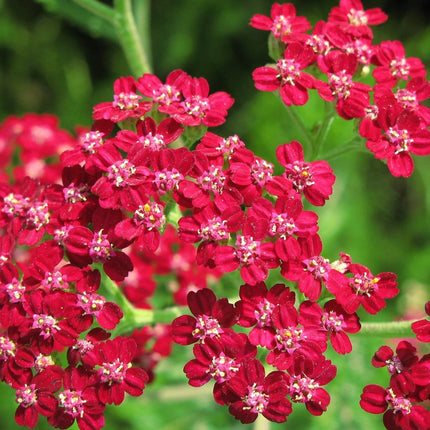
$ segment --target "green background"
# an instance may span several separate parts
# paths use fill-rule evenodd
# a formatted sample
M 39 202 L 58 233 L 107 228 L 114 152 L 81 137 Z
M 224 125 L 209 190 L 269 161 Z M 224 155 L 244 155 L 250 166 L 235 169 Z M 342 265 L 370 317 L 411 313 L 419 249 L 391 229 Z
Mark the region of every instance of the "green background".
M 130 70 L 110 27 L 90 18 L 70 0 L 64 0 L 63 11 L 55 11 L 55 1 L 0 0 L 0 121 L 10 115 L 22 115 L 27 112 L 50 112 L 60 117 L 62 127 L 72 131 L 76 125 L 91 125 L 92 105 L 112 99 L 112 84 L 116 77 L 130 75 Z M 430 158 L 416 158 L 416 169 L 411 178 L 393 178 L 383 164 L 367 151 L 351 153 L 331 163 L 337 177 L 333 196 L 325 206 L 316 210 L 320 217 L 320 232 L 324 245 L 323 255 L 334 260 L 341 251 L 351 254 L 353 260 L 369 266 L 374 273 L 393 270 L 399 277 L 400 295 L 372 321 L 422 316 L 424 303 L 430 298 L 430 228 L 429 221 L 430 199 Z M 155 0 L 151 6 L 151 41 L 154 72 L 163 80 L 171 70 L 181 68 L 191 75 L 206 77 L 213 91 L 228 91 L 236 100 L 225 125 L 213 130 L 220 135 L 238 134 L 258 155 L 274 163 L 274 149 L 280 144 L 301 138 L 278 99 L 271 94 L 255 91 L 251 76 L 252 70 L 270 61 L 267 52 L 267 33 L 250 28 L 248 23 L 254 13 L 269 14 L 271 2 L 266 0 Z M 129 398 L 121 407 L 107 408 L 105 429 L 207 430 L 244 427 L 212 400 L 210 387 L 196 389 L 187 386 L 182 367 L 190 357 L 190 348 L 176 347 L 172 358 L 160 364 L 155 383 L 146 389 L 141 399 Z M 372 416 L 359 409 L 358 401 L 363 386 L 370 383 L 388 384 L 385 371 L 372 368 L 369 360 L 384 340 L 355 338 L 353 353 L 348 357 L 331 356 L 338 368 L 338 378 L 327 387 L 332 399 L 329 411 L 321 417 L 313 417 L 298 405 L 286 424 L 272 424 L 272 428 L 331 429 L 383 429 L 381 416 Z M 426 1 L 382 1 L 364 1 L 365 8 L 381 7 L 390 17 L 388 22 L 374 29 L 375 43 L 385 40 L 402 40 L 408 57 L 420 57 L 428 68 L 430 64 L 430 17 Z M 296 3 L 298 15 L 306 15 L 312 24 L 327 17 L 328 11 L 337 1 L 308 1 Z M 1 430 L 19 429 L 12 418 L 15 405 L 12 390 L 2 384 L 0 391 Z M 327 140 L 327 151 L 350 140 L 352 124 L 337 118 Z M 310 121 L 321 119 L 322 104 L 313 97 L 308 106 L 296 109 Z M 269 424 L 260 420 L 254 428 L 267 429 Z M 42 417 L 36 429 L 47 428 Z

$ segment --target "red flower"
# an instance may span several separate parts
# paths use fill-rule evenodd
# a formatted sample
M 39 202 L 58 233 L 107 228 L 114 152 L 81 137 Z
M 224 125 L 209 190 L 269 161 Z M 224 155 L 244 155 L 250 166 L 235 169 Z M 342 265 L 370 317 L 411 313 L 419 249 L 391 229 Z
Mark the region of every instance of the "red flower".
M 172 118 L 164 118 L 158 125 L 152 117 L 147 117 L 143 120 L 138 120 L 136 124 L 136 132 L 129 130 L 120 130 L 114 138 L 109 139 L 109 142 L 112 143 L 121 150 L 128 152 L 133 148 L 133 152 L 138 152 L 139 149 L 147 149 L 150 151 L 158 151 L 176 140 L 183 132 L 181 125 Z
M 267 362 L 280 370 L 288 369 L 295 361 L 304 357 L 308 359 L 316 361 L 320 359 L 327 346 L 324 333 L 320 330 L 313 327 L 302 326 L 299 322 L 299 315 L 296 308 L 290 303 L 280 305 L 276 308 L 272 316 L 273 325 L 276 329 L 276 334 L 271 345 L 272 349 L 267 357 Z
M 344 274 L 339 273 L 335 278 L 330 278 L 326 285 L 327 289 L 335 296 L 338 303 L 341 304 L 348 313 L 353 313 L 362 305 L 365 311 L 371 314 L 375 314 L 386 306 L 385 299 L 395 297 L 399 291 L 397 287 L 396 274 L 389 272 L 381 273 L 376 276 L 373 275 L 367 267 L 359 264 L 349 264 L 349 271 L 353 277 L 348 277 Z
M 302 302 L 299 309 L 299 320 L 302 325 L 306 327 L 314 327 L 324 331 L 330 341 L 333 348 L 337 353 L 342 354 L 350 353 L 352 350 L 352 345 L 350 340 L 346 333 L 357 333 L 361 327 L 357 313 L 349 314 L 334 300 L 330 300 L 324 304 L 324 310 L 317 303 L 308 301 Z
M 193 352 L 196 358 L 190 361 L 185 365 L 184 370 L 191 386 L 202 386 L 210 380 L 214 378 L 216 386 L 213 388 L 217 391 L 220 390 L 222 385 L 236 375 L 245 360 L 253 359 L 257 352 L 256 346 L 250 344 L 247 337 L 243 332 L 239 334 L 232 331 L 230 332 L 221 334 L 219 338 L 209 338 L 203 343 L 195 344 L 193 348 Z
M 266 286 L 262 281 L 254 285 L 245 284 L 241 286 L 239 292 L 241 300 L 236 303 L 236 307 L 240 310 L 240 316 L 237 324 L 246 327 L 253 327 L 248 335 L 250 342 L 254 345 L 260 345 L 268 348 L 272 348 L 276 332 L 276 328 L 272 322 L 273 313 L 280 303 L 284 304 L 288 303 L 294 306 L 295 298 L 295 293 L 283 284 L 277 284 L 268 290 Z
M 235 246 L 218 246 L 215 251 L 215 264 L 225 271 L 230 272 L 236 270 L 240 267 L 240 273 L 243 280 L 247 283 L 253 285 L 259 282 L 267 279 L 270 269 L 274 268 L 279 266 L 279 260 L 276 255 L 273 242 L 262 242 L 268 235 L 268 221 L 263 219 L 257 219 L 253 217 L 249 217 L 245 222 L 242 229 L 242 234 L 237 234 L 236 239 Z
M 64 371 L 58 366 L 50 366 L 36 375 L 30 378 L 22 385 L 16 388 L 16 395 L 15 400 L 19 405 L 15 413 L 15 420 L 18 425 L 34 428 L 38 421 L 39 414 L 47 417 L 51 416 L 55 413 L 57 406 L 57 400 L 54 394 L 61 386 L 61 379 Z
M 410 176 L 413 172 L 414 164 L 411 154 L 418 155 L 430 155 L 430 133 L 428 129 L 422 126 L 422 122 L 418 116 L 410 111 L 403 108 L 393 100 L 393 97 L 387 98 L 383 97 L 377 101 L 378 105 L 378 115 L 373 124 L 369 123 L 361 129 L 361 134 L 368 139 L 366 144 L 367 148 L 373 152 L 378 159 L 387 159 L 387 165 L 392 175 L 397 177 L 401 176 L 406 177 Z
M 76 421 L 80 430 L 99 430 L 104 426 L 105 422 L 103 414 L 106 405 L 100 401 L 97 396 L 98 391 L 96 385 L 95 373 L 81 367 L 68 367 L 65 372 L 63 378 L 63 388 L 58 394 L 58 408 L 53 416 L 48 417 L 49 424 L 55 427 L 63 429 L 70 427 Z
M 223 124 L 229 108 L 233 105 L 234 101 L 226 92 L 217 92 L 209 95 L 209 85 L 206 79 L 202 78 L 193 78 L 188 76 L 183 84 L 182 91 L 184 97 L 184 101 L 178 102 L 177 101 L 165 106 L 159 108 L 161 112 L 169 114 L 178 122 L 187 126 L 198 126 L 202 124 L 209 127 L 213 127 Z
M 293 4 L 289 3 L 285 4 L 273 3 L 271 10 L 270 17 L 259 14 L 254 15 L 251 19 L 250 24 L 254 28 L 262 30 L 271 31 L 276 38 L 281 40 L 288 43 L 290 34 L 299 33 L 303 33 L 311 28 L 311 26 L 306 18 L 296 16 L 296 10 Z
M 298 281 L 298 286 L 300 290 L 306 297 L 312 301 L 317 301 L 321 294 L 323 284 L 327 285 L 329 281 L 334 282 L 340 274 L 338 271 L 332 268 L 329 260 L 320 255 L 322 250 L 322 243 L 319 236 L 316 234 L 307 238 L 300 237 L 298 241 L 301 247 L 300 256 L 296 259 L 290 259 L 282 262 L 281 269 L 281 274 L 287 279 L 293 281 Z
M 256 88 L 262 91 L 274 91 L 280 88 L 280 94 L 283 101 L 287 106 L 296 105 L 302 105 L 306 104 L 309 98 L 308 89 L 316 88 L 317 86 L 322 87 L 327 84 L 319 82 L 311 75 L 302 71 L 315 61 L 315 54 L 311 47 L 298 43 L 294 42 L 287 46 L 283 58 L 278 61 L 275 68 L 266 66 L 255 69 L 252 75 Z
M 343 118 L 348 120 L 354 118 L 360 118 L 365 116 L 365 109 L 368 107 L 370 98 L 369 94 L 372 89 L 371 86 L 358 82 L 353 82 L 353 77 L 357 69 L 357 59 L 355 55 L 351 54 L 347 54 L 338 50 L 328 52 L 319 63 L 321 68 L 328 76 L 329 84 L 333 94 L 337 98 L 336 107 L 338 114 Z M 321 96 L 325 99 L 330 101 L 330 97 Z
M 329 15 L 328 22 L 339 25 L 342 29 L 356 37 L 365 36 L 373 37 L 372 32 L 368 25 L 376 25 L 384 23 L 389 17 L 379 8 L 375 8 L 364 10 L 363 6 L 360 0 L 340 0 L 340 5 L 332 9 Z
M 307 357 L 302 357 L 294 362 L 288 369 L 288 380 L 289 394 L 293 402 L 298 403 L 305 403 L 307 409 L 312 415 L 317 416 L 321 415 L 327 408 L 330 401 L 330 396 L 326 390 L 320 387 L 331 381 L 336 375 L 336 367 L 322 356 L 317 360 L 313 360 Z
M 389 430 L 400 430 L 398 429 L 410 430 L 419 429 L 428 430 L 430 421 L 430 412 L 422 406 L 417 404 L 413 404 L 411 400 L 401 392 L 401 390 L 395 385 L 385 389 L 378 385 L 366 385 L 361 396 L 360 405 L 364 410 L 370 413 L 377 414 L 384 413 L 383 420 L 385 427 Z
M 253 423 L 259 414 L 261 414 L 270 421 L 279 422 L 283 422 L 287 420 L 287 416 L 292 412 L 291 403 L 286 397 L 288 391 L 285 374 L 279 371 L 274 371 L 265 376 L 264 368 L 260 361 L 253 359 L 244 362 L 236 375 L 226 383 L 223 399 L 226 403 L 230 404 L 229 410 L 232 415 L 243 423 Z
M 378 83 L 392 87 L 401 80 L 407 81 L 410 77 L 422 77 L 426 75 L 426 70 L 421 60 L 417 58 L 406 58 L 403 44 L 399 41 L 382 41 L 378 48 L 377 48 L 373 62 L 377 66 L 373 71 L 373 76 Z
M 312 204 L 316 206 L 322 206 L 332 193 L 332 188 L 335 181 L 335 175 L 327 162 L 323 160 L 319 161 L 314 161 L 309 163 L 304 161 L 304 156 L 303 149 L 300 143 L 296 141 L 293 141 L 289 144 L 280 145 L 276 150 L 276 155 L 279 162 L 285 169 L 283 176 L 292 183 L 294 189 L 299 193 L 303 193 L 306 199 Z
M 307 237 L 312 236 L 317 233 L 318 229 L 317 221 L 318 217 L 314 212 L 308 211 L 303 211 L 303 206 L 299 193 L 293 198 L 285 196 L 281 196 L 277 199 L 274 208 L 270 201 L 262 198 L 255 200 L 247 213 L 257 218 L 263 217 L 269 220 L 269 224 L 268 235 L 276 239 L 275 246 L 275 250 L 278 257 L 283 261 L 298 258 L 301 251 L 299 243 L 295 237 Z
M 135 340 L 131 338 L 116 337 L 103 343 L 96 343 L 92 355 L 85 360 L 94 367 L 97 367 L 97 378 L 98 380 L 97 395 L 102 403 L 113 403 L 117 405 L 123 402 L 126 393 L 135 396 L 141 395 L 148 379 L 146 372 L 140 368 L 130 366 L 136 352 L 137 346 Z
M 206 338 L 217 338 L 228 328 L 234 325 L 237 319 L 237 312 L 232 304 L 228 302 L 227 297 L 217 300 L 215 294 L 209 289 L 205 288 L 196 292 L 190 291 L 187 296 L 188 305 L 194 317 L 187 315 L 180 316 L 173 321 L 172 326 L 172 334 L 174 342 L 184 345 L 188 345 L 199 341 L 204 343 Z
M 424 342 L 430 342 L 430 321 L 427 319 L 423 319 L 412 323 L 412 329 L 416 336 L 419 341 Z M 427 302 L 425 306 L 425 310 L 427 315 L 430 316 L 430 301 L 428 302 Z
M 121 77 L 114 82 L 114 102 L 103 102 L 93 107 L 93 119 L 98 120 L 104 119 L 114 122 L 120 122 L 128 118 L 138 118 L 142 117 L 151 110 L 152 103 L 147 101 L 140 101 L 143 97 L 136 93 L 136 82 L 134 78 L 130 76 L 126 77 Z
M 100 149 L 95 157 L 94 162 L 101 171 L 106 172 L 106 175 L 100 177 L 91 188 L 92 192 L 99 196 L 99 205 L 104 208 L 118 209 L 128 204 L 129 200 L 129 195 L 143 190 L 149 189 L 153 174 L 144 164 L 139 152 L 129 153 L 125 159 L 118 149 L 112 144 L 106 144 Z
M 202 152 L 210 159 L 216 159 L 217 161 L 221 157 L 226 160 L 229 160 L 236 151 L 245 147 L 245 143 L 236 135 L 230 136 L 226 138 L 223 138 L 211 132 L 206 132 L 198 145 L 197 144 L 196 150 Z
M 152 74 L 145 74 L 138 79 L 136 86 L 141 93 L 147 97 L 151 98 L 153 102 L 161 106 L 168 105 L 172 103 L 181 101 L 182 97 L 181 91 L 184 83 L 188 76 L 183 70 L 173 70 L 167 77 L 164 85 L 159 78 Z

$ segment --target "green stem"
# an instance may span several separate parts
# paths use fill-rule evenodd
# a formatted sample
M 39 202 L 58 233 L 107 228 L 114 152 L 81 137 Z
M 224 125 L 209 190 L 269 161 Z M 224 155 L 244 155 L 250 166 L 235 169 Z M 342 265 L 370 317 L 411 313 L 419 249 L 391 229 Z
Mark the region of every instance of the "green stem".
M 302 135 L 302 143 L 306 146 L 305 154 L 309 154 L 312 152 L 313 144 L 313 138 L 307 126 L 303 121 L 301 117 L 297 112 L 294 106 L 286 106 L 287 113 L 289 114 L 291 120 L 295 125 Z
M 159 323 L 171 323 L 175 318 L 188 312 L 189 312 L 188 307 L 173 306 L 168 308 L 158 310 L 156 309 L 139 309 L 134 307 L 124 295 L 116 283 L 113 281 L 101 270 L 102 276 L 101 293 L 105 296 L 108 301 L 111 301 L 119 305 L 123 312 L 124 316 L 114 331 L 115 335 L 118 335 L 130 332 L 137 328 L 141 328 L 145 325 Z
M 361 330 L 355 336 L 373 337 L 398 338 L 414 338 L 415 336 L 411 328 L 411 324 L 419 320 L 408 320 L 404 321 L 382 322 L 366 322 L 361 324 Z
M 147 56 L 147 60 L 148 64 L 150 70 L 152 70 L 152 58 L 150 23 L 151 23 L 150 14 L 151 5 L 150 0 L 136 0 L 134 6 L 134 13 L 137 31 L 143 47 L 143 49 Z
M 113 24 L 117 21 L 118 17 L 117 12 L 113 8 L 101 3 L 97 0 L 73 0 L 74 2 L 93 14 Z
M 346 144 L 331 151 L 321 155 L 320 159 L 327 160 L 325 161 L 330 161 L 348 153 L 355 151 L 364 152 L 369 153 L 363 145 L 363 139 L 356 137 Z
M 114 0 L 114 7 L 120 17 L 115 23 L 115 27 L 120 44 L 129 64 L 133 74 L 136 76 L 140 76 L 146 73 L 151 73 L 152 70 L 150 64 L 147 53 L 145 51 L 144 47 L 150 44 L 147 42 L 143 42 L 140 38 L 133 15 L 133 12 L 130 0 Z M 149 4 L 149 0 L 139 0 L 148 4 Z M 141 29 L 144 25 L 141 21 L 140 23 Z M 146 28 L 150 28 L 148 24 Z
M 314 141 L 311 160 L 315 160 L 318 157 L 320 149 L 324 144 L 326 140 L 328 134 L 335 118 L 335 116 L 333 112 L 332 105 L 326 102 L 325 107 L 326 111 L 326 115 L 325 115 L 322 123 L 318 131 L 318 133 Z

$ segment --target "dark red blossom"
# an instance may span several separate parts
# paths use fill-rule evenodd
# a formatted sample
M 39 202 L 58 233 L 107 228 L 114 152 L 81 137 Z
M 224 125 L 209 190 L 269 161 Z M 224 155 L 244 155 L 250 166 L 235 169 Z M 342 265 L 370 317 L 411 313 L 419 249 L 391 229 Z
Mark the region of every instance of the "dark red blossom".
M 253 327 L 248 335 L 250 342 L 254 345 L 260 345 L 269 348 L 273 347 L 273 341 L 276 334 L 276 328 L 273 323 L 272 318 L 274 312 L 280 303 L 284 304 L 288 303 L 294 306 L 295 300 L 295 293 L 283 284 L 277 284 L 269 289 L 262 281 L 254 285 L 242 285 L 239 292 L 241 300 L 236 303 L 236 306 L 239 310 L 240 316 L 237 324 L 246 327 Z
M 232 415 L 243 423 L 250 423 L 254 422 L 259 414 L 261 414 L 270 421 L 279 422 L 283 422 L 287 420 L 287 416 L 292 412 L 291 403 L 286 397 L 288 390 L 286 383 L 286 375 L 282 372 L 278 371 L 274 371 L 266 375 L 262 363 L 258 360 L 254 359 L 245 361 L 235 376 L 227 382 L 224 390 L 223 401 L 230 405 L 229 410 Z
M 419 341 L 424 342 L 430 342 L 430 323 L 429 319 L 423 319 L 412 323 L 412 329 L 416 336 Z M 425 310 L 427 315 L 430 316 L 430 301 L 428 302 L 427 302 L 425 306 Z
M 48 417 L 49 424 L 58 428 L 65 429 L 69 427 L 76 421 L 80 430 L 99 430 L 104 426 L 105 422 L 103 414 L 106 405 L 100 401 L 97 395 L 96 378 L 95 373 L 82 367 L 68 367 L 64 373 L 62 390 L 57 394 L 58 402 L 58 406 L 54 415 Z
M 336 375 L 336 367 L 322 356 L 317 360 L 313 360 L 307 357 L 302 357 L 297 360 L 287 369 L 289 394 L 293 402 L 298 403 L 304 403 L 308 411 L 313 415 L 318 416 L 327 410 L 328 405 L 330 401 L 330 396 L 326 390 L 321 387 L 330 382 Z
M 131 338 L 116 337 L 103 343 L 97 343 L 90 357 L 86 358 L 88 362 L 97 367 L 97 376 L 98 384 L 97 395 L 102 403 L 113 403 L 117 405 L 123 402 L 126 393 L 135 396 L 141 395 L 148 379 L 146 372 L 140 368 L 129 366 L 135 355 L 137 346 L 135 340 Z
M 299 308 L 299 321 L 306 327 L 311 327 L 318 328 L 326 333 L 328 339 L 336 352 L 340 354 L 350 353 L 352 350 L 352 345 L 350 340 L 346 333 L 357 333 L 361 328 L 358 316 L 354 313 L 350 314 L 345 311 L 335 300 L 330 300 L 324 304 L 323 310 L 317 303 L 308 301 L 302 302 Z
M 175 319 L 172 324 L 172 334 L 174 342 L 184 345 L 188 345 L 199 341 L 203 343 L 206 338 L 219 337 L 225 330 L 234 325 L 237 320 L 237 312 L 232 304 L 228 302 L 227 298 L 222 298 L 217 300 L 215 294 L 209 289 L 205 288 L 196 292 L 190 291 L 187 296 L 187 300 L 189 308 L 194 316 L 184 315 Z
M 298 258 L 301 251 L 300 244 L 295 237 L 307 237 L 315 235 L 319 228 L 317 224 L 318 216 L 313 212 L 303 210 L 303 204 L 298 193 L 293 197 L 283 195 L 276 200 L 274 208 L 270 201 L 263 198 L 257 199 L 249 209 L 247 213 L 257 218 L 262 217 L 269 220 L 269 225 L 268 234 L 276 240 L 275 245 L 275 250 L 277 255 L 281 260 L 285 261 Z
M 371 385 L 365 386 L 361 396 L 360 405 L 365 411 L 375 414 L 384 414 L 383 419 L 385 427 L 389 430 L 397 430 L 401 429 L 410 430 L 419 429 L 428 430 L 430 427 L 430 412 L 419 404 L 415 404 L 405 395 L 401 391 L 396 385 L 391 386 L 386 389 L 378 385 Z
M 245 220 L 242 230 L 242 234 L 237 234 L 235 244 L 235 246 L 218 246 L 215 251 L 215 264 L 227 272 L 231 272 L 240 268 L 240 273 L 243 280 L 247 283 L 253 285 L 259 282 L 267 279 L 270 269 L 274 268 L 279 266 L 279 260 L 275 252 L 274 242 L 264 241 L 268 234 L 268 228 L 269 224 L 267 220 L 250 217 Z
M 25 384 L 16 387 L 16 394 L 15 399 L 19 406 L 15 413 L 15 420 L 18 425 L 34 428 L 38 422 L 39 414 L 47 417 L 51 416 L 55 413 L 57 406 L 57 399 L 54 394 L 61 386 L 61 381 L 64 370 L 57 366 L 49 366 L 48 368 L 25 381 Z
M 21 325 L 19 329 L 22 337 L 44 354 L 49 354 L 53 351 L 60 351 L 69 346 L 72 346 L 76 341 L 78 334 L 74 327 L 70 324 L 68 318 L 78 314 L 79 311 L 76 304 L 76 294 L 63 291 L 59 291 L 47 293 L 39 289 L 26 294 L 24 301 L 23 306 L 28 315 L 26 323 Z
M 216 385 L 214 390 L 220 390 L 222 385 L 236 375 L 245 360 L 251 359 L 256 355 L 257 351 L 256 347 L 249 343 L 246 334 L 231 332 L 221 334 L 220 336 L 206 339 L 205 343 L 194 344 L 193 351 L 195 358 L 185 365 L 184 370 L 191 386 L 199 387 L 203 385 L 212 379 L 214 379 Z
M 336 281 L 341 274 L 336 270 L 332 268 L 329 260 L 321 255 L 322 247 L 322 242 L 319 236 L 316 234 L 308 238 L 304 237 L 297 238 L 300 248 L 299 258 L 284 260 L 281 265 L 281 274 L 287 279 L 293 281 L 297 281 L 299 289 L 306 297 L 312 301 L 317 301 L 321 294 L 323 285 L 327 286 L 327 283 Z
M 339 273 L 336 278 L 332 278 L 327 282 L 326 286 L 329 291 L 334 294 L 338 303 L 341 304 L 348 313 L 353 313 L 362 305 L 365 311 L 371 314 L 375 314 L 386 306 L 385 299 L 395 297 L 399 291 L 397 287 L 396 276 L 394 273 L 388 272 L 381 273 L 375 276 L 371 272 L 367 267 L 359 264 L 349 264 L 350 278 L 345 274 Z
M 306 358 L 316 361 L 320 359 L 322 354 L 327 348 L 325 334 L 320 330 L 313 327 L 302 326 L 299 322 L 299 315 L 296 308 L 290 303 L 280 305 L 276 308 L 272 316 L 273 325 L 277 329 L 271 345 L 271 350 L 267 358 L 267 362 L 280 370 L 288 369 L 295 361 L 305 357 Z

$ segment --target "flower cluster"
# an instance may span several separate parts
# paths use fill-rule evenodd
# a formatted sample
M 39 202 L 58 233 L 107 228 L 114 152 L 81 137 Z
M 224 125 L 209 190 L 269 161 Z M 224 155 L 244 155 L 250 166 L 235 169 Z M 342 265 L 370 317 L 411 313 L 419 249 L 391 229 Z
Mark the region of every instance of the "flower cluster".
M 430 400 L 430 355 L 426 354 L 420 357 L 419 350 L 408 341 L 400 341 L 396 348 L 396 353 L 388 346 L 381 346 L 372 359 L 372 364 L 376 367 L 386 367 L 390 375 L 389 387 L 385 388 L 374 384 L 365 386 L 361 398 L 360 405 L 366 411 L 375 414 L 383 414 L 383 422 L 388 430 L 405 429 L 430 429 L 430 411 L 425 407 L 424 402 Z M 412 328 L 416 335 L 418 341 L 428 343 L 430 340 L 429 333 L 430 321 L 423 319 L 413 323 Z M 429 315 L 430 302 L 426 303 L 426 311 Z
M 225 138 L 208 129 L 223 124 L 234 99 L 225 92 L 211 93 L 206 80 L 176 69 L 163 81 L 151 73 L 115 80 L 112 100 L 94 106 L 92 128 L 77 128 L 76 137 L 58 128 L 58 120 L 49 114 L 7 118 L 0 126 L 0 167 L 6 167 L 21 153 L 23 164 L 0 175 L 0 379 L 16 390 L 16 423 L 33 428 L 42 414 L 53 427 L 69 428 L 75 421 L 81 430 L 100 430 L 106 404 L 121 404 L 126 394 L 137 396 L 154 377 L 154 368 L 160 359 L 170 354 L 172 342 L 193 346 L 194 357 L 184 367 L 191 386 L 200 386 L 214 379 L 214 401 L 227 406 L 232 415 L 243 423 L 252 423 L 259 414 L 274 422 L 286 422 L 294 403 L 304 403 L 311 415 L 322 415 L 331 398 L 324 386 L 336 377 L 336 367 L 324 355 L 329 347 L 342 356 L 353 351 L 348 334 L 358 333 L 361 326 L 357 311 L 375 315 L 398 293 L 396 274 L 387 271 L 376 275 L 342 251 L 336 260 L 324 256 L 317 215 L 309 206 L 322 207 L 332 194 L 335 175 L 328 162 L 306 154 L 300 141 L 276 142 L 276 166 L 252 152 L 237 134 Z M 409 176 L 413 169 L 412 155 L 430 154 L 429 111 L 420 103 L 430 95 L 425 69 L 418 59 L 406 59 L 401 42 L 385 42 L 374 46 L 370 26 L 384 22 L 387 16 L 379 9 L 364 10 L 359 0 L 343 0 L 331 11 L 327 22 L 320 21 L 312 30 L 306 18 L 297 16 L 293 4 L 273 4 L 270 17 L 255 14 L 250 25 L 269 32 L 276 65 L 259 68 L 252 73 L 257 89 L 278 92 L 286 106 L 306 104 L 312 90 L 333 107 L 333 112 L 347 120 L 356 120 L 369 149 L 386 162 L 393 176 Z M 391 408 L 384 422 L 391 429 L 418 427 L 428 419 L 422 408 L 411 404 L 428 398 L 428 357 L 418 358 L 411 344 L 403 342 L 395 355 L 387 346 L 376 353 L 373 364 L 386 363 L 393 375 L 389 389 L 366 387 L 361 404 L 366 411 L 379 413 Z M 232 304 L 227 297 L 217 297 L 211 285 L 229 272 L 238 272 L 240 287 L 229 291 L 240 298 Z M 159 303 L 161 308 L 173 305 L 188 306 L 192 314 L 158 322 L 152 308 Z M 413 325 L 419 340 L 429 340 L 428 320 Z M 360 81 L 360 76 L 373 67 L 374 86 Z M 271 287 L 271 274 L 283 279 Z M 168 283 L 159 282 L 159 275 L 170 275 Z M 144 327 L 129 326 L 139 320 Z
M 256 88 L 263 91 L 278 91 L 285 105 L 305 105 L 309 99 L 309 92 L 314 90 L 323 100 L 334 103 L 339 116 L 347 120 L 355 119 L 359 124 L 360 135 L 367 141 L 366 145 L 376 158 L 386 160 L 391 175 L 407 177 L 413 173 L 414 163 L 411 155 L 430 155 L 429 108 L 421 103 L 430 97 L 430 85 L 425 77 L 427 73 L 420 59 L 407 57 L 401 41 L 384 41 L 375 45 L 371 26 L 386 22 L 387 16 L 380 8 L 365 10 L 360 0 L 341 0 L 340 5 L 332 9 L 327 20 L 318 22 L 310 34 L 305 32 L 312 28 L 305 17 L 298 17 L 292 4 L 273 4 L 270 17 L 256 14 L 251 20 L 251 26 L 261 30 L 269 31 L 272 44 L 272 56 L 276 64 L 257 68 L 252 74 Z M 373 81 L 366 79 L 371 73 Z

